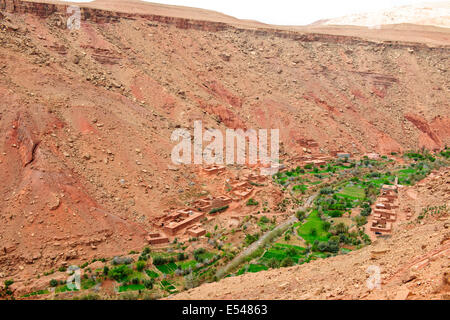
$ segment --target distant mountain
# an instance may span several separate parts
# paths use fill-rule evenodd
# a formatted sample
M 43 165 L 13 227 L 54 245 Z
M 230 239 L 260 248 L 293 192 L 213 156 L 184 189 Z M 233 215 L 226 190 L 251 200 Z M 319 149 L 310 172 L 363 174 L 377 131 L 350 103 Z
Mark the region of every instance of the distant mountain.
M 397 7 L 376 12 L 357 14 L 350 15 L 338 18 L 320 20 L 312 24 L 313 26 L 328 25 L 351 25 L 371 27 L 375 27 L 383 25 L 404 24 L 429 25 L 440 27 L 450 28 L 450 1 L 445 2 L 427 3 L 412 5 Z

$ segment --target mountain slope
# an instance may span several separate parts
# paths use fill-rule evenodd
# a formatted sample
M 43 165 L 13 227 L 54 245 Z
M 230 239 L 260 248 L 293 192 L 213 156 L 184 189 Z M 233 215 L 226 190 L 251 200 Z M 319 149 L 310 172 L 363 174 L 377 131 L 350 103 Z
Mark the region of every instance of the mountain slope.
M 1 240 L 0 255 L 0 274 L 43 271 L 64 264 L 126 252 L 146 245 L 145 235 L 155 228 L 154 219 L 168 210 L 181 207 L 205 192 L 212 192 L 198 176 L 195 167 L 173 168 L 170 157 L 172 147 L 171 134 L 178 127 L 192 128 L 194 120 L 202 120 L 205 128 L 280 128 L 283 158 L 313 152 L 326 154 L 339 149 L 358 154 L 370 151 L 385 153 L 421 148 L 438 149 L 450 145 L 449 45 L 429 45 L 420 41 L 371 41 L 359 37 L 255 27 L 247 28 L 229 23 L 152 14 L 156 8 L 138 10 L 132 2 L 121 3 L 116 11 L 102 2 L 95 2 L 104 9 L 93 9 L 92 4 L 82 4 L 82 29 L 70 31 L 66 27 L 66 5 L 14 0 L 0 0 L 0 133 L 0 176 L 4 182 L 0 187 Z M 311 141 L 318 144 L 317 150 L 310 150 Z M 134 5 L 125 11 L 122 6 Z

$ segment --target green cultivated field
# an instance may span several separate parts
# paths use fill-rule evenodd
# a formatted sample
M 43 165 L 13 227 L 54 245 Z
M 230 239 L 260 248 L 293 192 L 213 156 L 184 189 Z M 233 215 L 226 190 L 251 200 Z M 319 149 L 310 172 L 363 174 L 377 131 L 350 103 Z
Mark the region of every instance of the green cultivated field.
M 151 278 L 155 279 L 159 277 L 159 274 L 156 272 L 152 270 L 145 270 L 146 274 Z
M 306 222 L 298 228 L 298 235 L 302 237 L 306 241 L 310 243 L 314 242 L 316 240 L 323 241 L 327 241 L 329 237 L 329 233 L 323 229 L 324 222 L 318 215 L 318 211 L 314 209 L 308 217 Z M 315 230 L 315 234 L 313 234 L 313 230 Z
M 348 186 L 344 188 L 337 194 L 348 198 L 361 200 L 365 198 L 365 194 L 364 189 L 361 188 L 357 186 Z
M 177 262 L 177 265 L 181 267 L 182 270 L 185 270 L 190 268 L 194 269 L 197 263 L 197 261 L 193 260 L 188 260 L 190 261 Z
M 261 271 L 268 270 L 268 267 L 262 264 L 249 264 L 251 265 L 245 266 L 238 271 L 236 275 L 241 275 L 247 272 L 254 273 Z
M 126 285 L 120 286 L 118 291 L 121 292 L 131 291 L 144 290 L 145 288 L 145 286 L 141 284 L 133 284 L 129 285 Z
M 160 284 L 162 289 L 170 293 L 176 293 L 177 291 L 176 287 L 170 282 L 166 280 L 162 280 Z
M 177 269 L 177 265 L 175 263 L 171 262 L 171 263 L 156 266 L 157 269 L 164 274 L 173 274 L 176 269 Z

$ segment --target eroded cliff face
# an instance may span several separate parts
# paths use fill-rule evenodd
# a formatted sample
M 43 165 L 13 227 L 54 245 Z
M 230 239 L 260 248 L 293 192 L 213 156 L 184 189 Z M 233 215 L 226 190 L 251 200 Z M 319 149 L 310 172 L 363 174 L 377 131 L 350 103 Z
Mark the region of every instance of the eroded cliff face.
M 80 7 L 81 19 L 84 21 L 89 21 L 97 23 L 111 23 L 118 22 L 121 20 L 128 20 L 143 19 L 175 26 L 181 29 L 191 29 L 215 32 L 218 31 L 224 30 L 228 27 L 225 23 L 187 19 L 167 16 L 143 14 L 133 14 L 122 12 L 117 12 L 85 7 Z M 35 15 L 42 18 L 46 18 L 54 14 L 66 15 L 67 13 L 68 4 L 57 4 L 47 3 L 29 2 L 18 0 L 2 0 L 0 3 L 0 9 L 7 12 L 19 14 L 28 14 Z
M 356 153 L 376 151 L 384 154 L 423 147 L 436 150 L 450 144 L 449 77 L 449 46 L 430 47 L 422 43 L 374 42 L 355 37 L 291 32 L 267 28 L 245 28 L 223 23 L 145 14 L 135 14 L 81 7 L 82 21 L 80 30 L 66 29 L 66 5 L 6 0 L 0 0 L 0 131 L 3 139 L 0 145 L 1 196 L 0 253 L 1 272 L 9 274 L 19 271 L 17 265 L 26 271 L 47 270 L 60 264 L 124 252 L 145 245 L 145 232 L 152 228 L 152 219 L 166 209 L 179 207 L 200 191 L 196 172 L 191 166 L 178 171 L 170 169 L 171 133 L 177 127 L 192 128 L 194 120 L 202 120 L 204 128 L 277 128 L 281 130 L 282 158 L 310 152 L 325 153 L 340 150 Z

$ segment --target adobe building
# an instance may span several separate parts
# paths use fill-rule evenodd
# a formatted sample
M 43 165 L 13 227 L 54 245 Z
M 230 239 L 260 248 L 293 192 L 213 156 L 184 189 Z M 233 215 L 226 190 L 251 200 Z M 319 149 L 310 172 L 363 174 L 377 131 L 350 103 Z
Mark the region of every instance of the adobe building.
M 231 193 L 239 199 L 241 200 L 244 199 L 250 195 L 254 188 L 253 187 L 248 181 L 241 181 L 243 182 L 239 182 L 232 185 L 232 188 Z
M 398 208 L 396 201 L 398 197 L 397 191 L 398 187 L 397 185 L 383 185 L 381 189 L 381 194 L 374 206 L 373 214 L 371 217 L 370 230 L 377 233 L 391 233 L 393 224 L 397 219 L 397 212 L 393 209 Z
M 304 164 L 306 165 L 310 164 L 316 167 L 320 167 L 321 166 L 326 165 L 326 161 L 322 160 L 318 160 L 317 159 L 313 160 L 305 161 Z
M 212 208 L 212 202 L 210 199 L 206 198 L 202 199 L 200 199 L 193 202 L 192 205 L 195 209 L 201 212 L 207 212 L 211 210 Z
M 395 222 L 397 217 L 396 212 L 391 210 L 381 209 L 375 209 L 374 212 L 374 217 L 375 219 L 378 218 L 386 220 L 386 221 Z
M 244 180 L 246 180 L 250 182 L 257 183 L 262 183 L 266 181 L 266 176 L 254 174 L 253 173 L 249 173 L 249 174 L 244 175 Z
M 219 208 L 227 205 L 231 203 L 233 201 L 230 197 L 223 195 L 216 197 L 210 197 L 197 200 L 192 203 L 192 207 L 201 212 L 208 212 L 215 208 Z
M 381 190 L 384 192 L 388 192 L 395 191 L 398 189 L 397 185 L 385 185 L 387 184 L 383 185 L 382 186 Z
M 399 208 L 399 206 L 396 200 L 398 198 L 394 196 L 387 198 L 383 196 L 382 196 L 378 198 L 375 207 L 381 209 L 386 209 L 390 210 Z
M 173 236 L 181 230 L 186 228 L 191 225 L 197 222 L 205 216 L 205 212 L 195 212 L 191 211 L 193 212 L 187 216 L 183 215 L 171 220 L 168 224 L 163 227 L 164 231 L 168 234 L 172 236 Z
M 148 243 L 152 245 L 165 244 L 169 242 L 169 239 L 165 236 L 164 236 L 159 233 L 149 233 L 146 239 L 148 242 Z
M 373 220 L 371 226 L 370 225 L 370 230 L 374 232 L 385 233 L 391 233 L 392 231 L 392 224 L 393 223 L 380 220 Z
M 393 203 L 398 197 L 397 190 L 397 186 L 387 185 L 383 185 L 381 191 L 381 197 L 385 199 L 386 202 Z
M 187 230 L 188 235 L 189 235 L 193 237 L 197 238 L 206 234 L 206 230 L 199 226 L 193 226 Z

